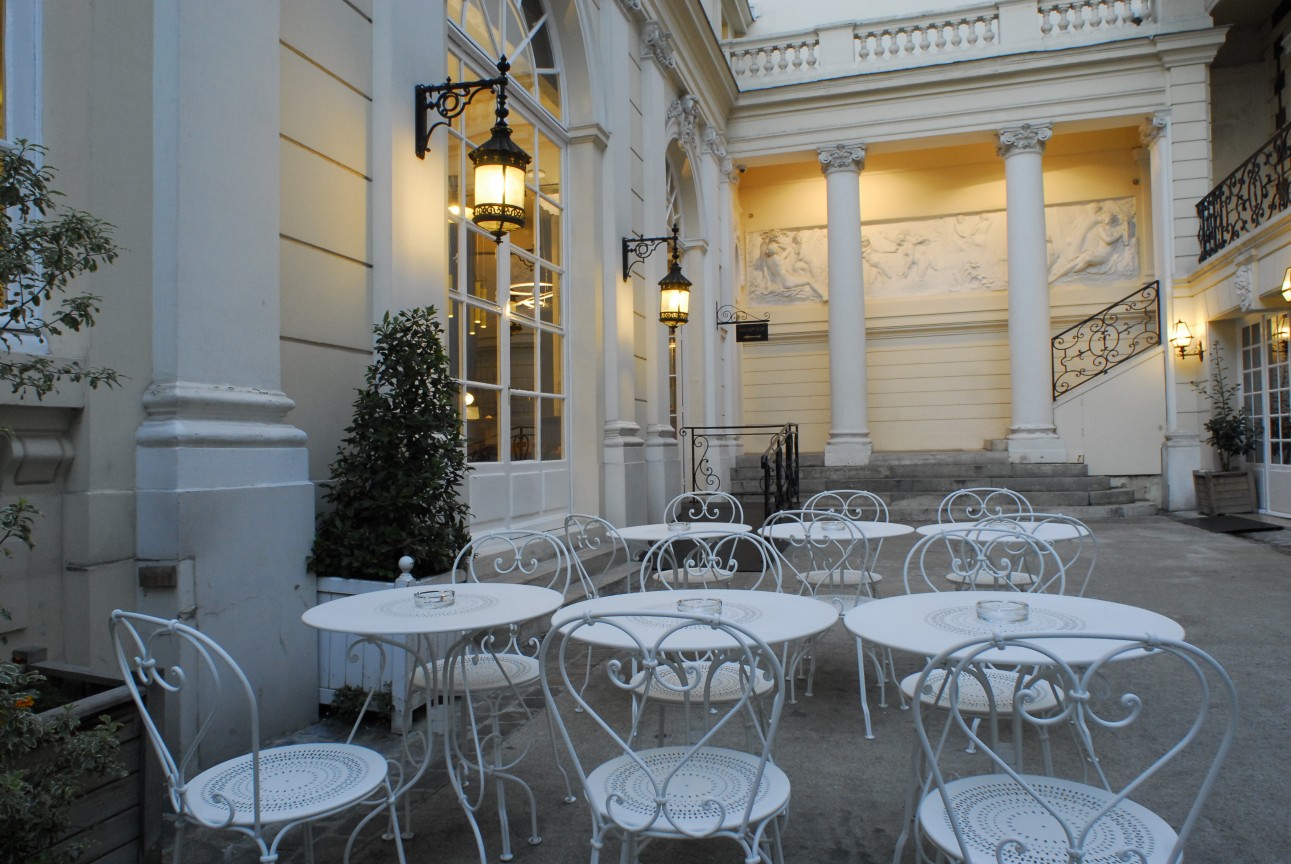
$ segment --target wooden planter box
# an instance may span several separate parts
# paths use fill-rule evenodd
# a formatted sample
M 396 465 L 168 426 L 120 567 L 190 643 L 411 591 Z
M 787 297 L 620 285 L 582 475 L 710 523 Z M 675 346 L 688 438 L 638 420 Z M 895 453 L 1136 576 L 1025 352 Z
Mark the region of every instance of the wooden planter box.
M 150 769 L 147 742 L 137 709 L 126 686 L 118 680 L 98 676 L 85 669 L 60 663 L 42 662 L 29 667 L 73 691 L 78 690 L 87 694 L 72 701 L 72 712 L 87 726 L 97 725 L 97 717 L 104 714 L 124 724 L 117 734 L 120 744 L 119 757 L 126 776 L 101 778 L 90 782 L 71 807 L 71 830 L 59 842 L 59 846 L 88 838 L 91 844 L 80 860 L 80 864 L 134 864 L 149 859 L 148 848 L 157 841 L 149 836 L 159 830 L 158 811 L 161 801 L 145 802 L 145 771 Z M 41 716 L 64 710 L 57 707 Z
M 1198 512 L 1203 515 L 1214 515 L 1255 512 L 1255 490 L 1253 473 L 1242 471 L 1194 471 L 1193 473 Z

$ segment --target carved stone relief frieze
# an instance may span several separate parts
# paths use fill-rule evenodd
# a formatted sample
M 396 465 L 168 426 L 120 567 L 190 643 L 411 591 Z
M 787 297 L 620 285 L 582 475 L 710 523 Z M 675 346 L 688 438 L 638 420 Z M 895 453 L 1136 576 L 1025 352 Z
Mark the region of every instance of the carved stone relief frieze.
M 1007 289 L 1007 236 L 1005 212 L 994 211 L 885 223 L 864 223 L 861 244 L 864 292 L 870 297 L 894 297 Z M 1098 284 L 1136 281 L 1140 277 L 1134 198 L 1122 198 L 1046 207 L 1049 284 Z M 749 304 L 770 305 L 829 302 L 826 227 L 754 231 L 747 236 L 746 299 Z
M 1253 287 L 1253 264 L 1245 263 L 1237 267 L 1233 277 L 1234 293 L 1241 311 L 1250 311 L 1255 305 L 1255 297 Z

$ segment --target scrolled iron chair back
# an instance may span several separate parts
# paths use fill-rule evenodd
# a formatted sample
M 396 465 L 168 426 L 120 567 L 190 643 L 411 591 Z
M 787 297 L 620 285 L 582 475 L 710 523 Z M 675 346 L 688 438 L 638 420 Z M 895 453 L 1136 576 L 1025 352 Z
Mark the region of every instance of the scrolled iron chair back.
M 1031 514 L 1034 510 L 1027 499 L 1018 492 L 1006 488 L 994 487 L 972 487 L 957 490 L 944 497 L 938 508 L 938 520 L 939 524 L 971 522 L 1003 516 Z
M 916 818 L 918 834 L 958 861 L 1013 860 L 1028 846 L 1043 847 L 1067 860 L 1081 860 L 1102 825 L 1108 829 L 1099 860 L 1148 861 L 1144 848 L 1107 848 L 1114 835 L 1133 837 L 1156 833 L 1151 842 L 1174 845 L 1162 860 L 1176 864 L 1235 737 L 1239 713 L 1237 691 L 1225 669 L 1207 653 L 1185 642 L 1132 634 L 1051 633 L 994 636 L 953 645 L 928 662 L 918 681 L 919 688 L 936 684 L 950 692 L 936 705 L 915 699 L 913 717 L 925 772 Z M 993 736 L 978 729 L 1001 720 L 1034 730 L 1069 727 L 1076 750 L 1057 762 L 1054 776 L 1020 772 L 1015 756 L 994 749 Z M 1027 650 L 1024 661 L 1038 672 L 1021 678 L 1010 705 L 993 705 L 990 719 L 961 708 L 959 685 L 994 662 L 1000 650 Z M 1162 814 L 1143 816 L 1141 804 L 1152 801 L 1154 781 L 1176 798 L 1183 787 L 1196 796 L 1185 809 L 1172 813 L 1164 835 L 1152 827 Z M 1073 666 L 1064 659 L 1062 644 L 1069 640 L 1101 640 L 1107 646 L 1092 664 Z M 1031 711 L 1027 687 L 1041 675 L 1061 695 L 1057 709 Z M 965 762 L 963 745 L 965 737 L 987 761 Z M 1177 770 L 1201 775 L 1181 788 Z M 994 814 L 990 819 L 973 821 L 974 811 Z M 997 829 L 1006 823 L 1018 829 L 1007 836 Z M 1131 827 L 1112 829 L 1122 819 Z
M 1063 594 L 1066 588 L 1065 568 L 1061 557 L 1050 543 L 1010 523 L 993 520 L 989 526 L 970 526 L 946 529 L 920 538 L 907 555 L 903 570 L 906 593 L 929 589 L 937 592 L 951 588 Z
M 731 587 L 730 583 L 740 573 L 746 574 L 749 584 L 740 583 L 740 587 L 780 591 L 784 582 L 781 558 L 772 544 L 754 532 L 741 532 L 714 537 L 701 532 L 675 531 L 654 543 L 643 556 L 638 569 L 635 590 L 644 591 L 654 585 L 671 589 L 678 587 Z
M 541 649 L 543 691 L 548 707 L 589 799 L 600 799 L 611 826 L 598 825 L 598 833 L 612 826 L 630 834 L 669 835 L 697 838 L 715 835 L 729 814 L 717 801 L 695 801 L 694 792 L 686 789 L 690 768 L 715 748 L 731 750 L 735 742 L 747 742 L 742 750 L 758 756 L 752 786 L 755 790 L 772 759 L 772 747 L 784 702 L 784 672 L 774 650 L 745 628 L 714 615 L 674 612 L 651 612 L 651 618 L 665 623 L 649 628 L 648 638 L 641 635 L 643 629 L 625 624 L 640 618 L 641 612 L 591 614 L 551 629 Z M 740 669 L 741 693 L 731 702 L 714 703 L 714 717 L 696 742 L 679 747 L 638 749 L 638 726 L 650 705 L 642 703 L 627 721 L 621 708 L 624 697 L 647 700 L 654 687 L 694 693 L 696 702 L 702 701 L 705 688 L 723 664 L 734 664 Z M 564 722 L 566 709 L 592 720 L 599 738 L 634 766 L 632 787 L 646 792 L 635 797 L 638 812 L 632 812 L 626 795 L 603 792 L 591 784 L 585 760 L 590 753 L 603 754 L 605 749 L 582 732 L 576 739 Z M 577 635 L 588 627 L 612 628 L 624 634 L 631 648 L 604 663 L 603 672 L 586 690 L 572 677 L 579 668 L 583 646 Z M 667 646 L 675 633 L 692 627 L 709 627 L 726 635 L 730 647 L 705 653 L 705 660 L 688 659 Z M 699 829 L 678 824 L 682 807 L 699 808 L 708 827 Z M 747 826 L 756 797 L 749 797 L 740 821 Z M 756 695 L 754 681 L 771 681 L 770 692 Z M 659 771 L 657 754 L 669 755 L 666 770 Z M 707 674 L 693 674 L 702 665 Z
M 665 506 L 663 522 L 722 522 L 743 523 L 744 519 L 743 507 L 738 499 L 728 493 L 718 491 L 712 492 L 695 491 L 678 494 Z
M 628 583 L 621 590 L 629 589 L 632 573 L 630 550 L 614 525 L 601 517 L 588 514 L 569 514 L 564 521 L 563 536 L 572 569 L 588 599 L 599 596 L 616 583 L 621 575 Z M 589 569 L 589 561 L 595 563 Z

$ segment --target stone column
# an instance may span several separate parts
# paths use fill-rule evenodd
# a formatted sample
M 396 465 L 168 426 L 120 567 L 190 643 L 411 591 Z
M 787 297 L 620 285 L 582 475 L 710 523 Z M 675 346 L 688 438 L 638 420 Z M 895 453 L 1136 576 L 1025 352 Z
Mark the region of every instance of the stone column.
M 1173 291 L 1174 237 L 1172 213 L 1173 196 L 1172 169 L 1172 134 L 1169 112 L 1159 112 L 1145 119 L 1140 128 L 1141 141 L 1148 149 L 1149 194 L 1152 204 L 1153 269 L 1159 284 L 1160 320 L 1165 330 L 1162 334 L 1163 345 L 1169 337 L 1169 328 L 1176 318 Z M 1177 356 L 1167 345 L 1163 353 L 1167 429 L 1162 447 L 1162 507 L 1169 511 L 1194 509 L 1196 504 L 1192 472 L 1201 468 L 1201 446 L 1198 432 L 1181 429 L 1179 423 L 1178 377 L 1176 371 Z
M 829 282 L 829 351 L 831 428 L 824 455 L 825 465 L 865 465 L 870 461 L 873 447 L 868 428 L 865 318 L 861 247 L 859 174 L 864 164 L 866 149 L 865 144 L 851 143 L 819 148 L 818 155 L 826 178 Z
M 179 614 L 244 658 L 253 686 L 275 696 L 261 703 L 262 732 L 270 737 L 299 727 L 316 716 L 318 637 L 299 618 L 315 601 L 314 583 L 304 568 L 313 537 L 314 489 L 309 479 L 305 434 L 285 420 L 294 403 L 281 390 L 279 139 L 279 11 L 277 2 L 200 3 L 154 4 L 152 133 L 153 167 L 151 256 L 152 294 L 151 321 L 151 382 L 142 400 L 146 416 L 136 431 L 136 546 L 139 563 L 153 568 L 167 587 L 139 592 L 138 608 L 161 615 Z
M 1011 462 L 1065 462 L 1067 449 L 1057 434 L 1054 420 L 1051 369 L 1051 332 L 1042 165 L 1042 152 L 1052 133 L 1050 124 L 1025 125 L 998 130 L 997 152 L 1005 161 L 1007 222 L 1009 340 L 1011 392 L 1011 421 L 1007 442 Z

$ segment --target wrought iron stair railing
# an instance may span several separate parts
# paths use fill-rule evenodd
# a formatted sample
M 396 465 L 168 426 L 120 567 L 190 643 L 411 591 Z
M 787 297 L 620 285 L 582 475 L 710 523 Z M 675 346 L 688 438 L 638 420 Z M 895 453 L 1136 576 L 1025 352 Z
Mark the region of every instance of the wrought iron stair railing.
M 1198 237 L 1201 248 L 1198 262 L 1206 260 L 1234 241 L 1252 231 L 1291 203 L 1291 123 L 1280 129 L 1251 156 L 1196 204 L 1199 221 Z
M 721 491 L 721 479 L 709 458 L 713 438 L 725 438 L 769 435 L 768 443 L 760 458 L 761 477 L 760 486 L 766 515 L 797 504 L 799 500 L 799 440 L 798 423 L 705 427 L 684 427 L 679 431 L 682 438 L 690 438 L 689 453 L 683 452 L 683 458 L 688 458 L 692 491 Z
M 1053 395 L 1055 399 L 1082 384 L 1105 373 L 1135 356 L 1161 343 L 1159 282 L 1153 282 L 1097 312 L 1052 338 L 1052 369 Z

